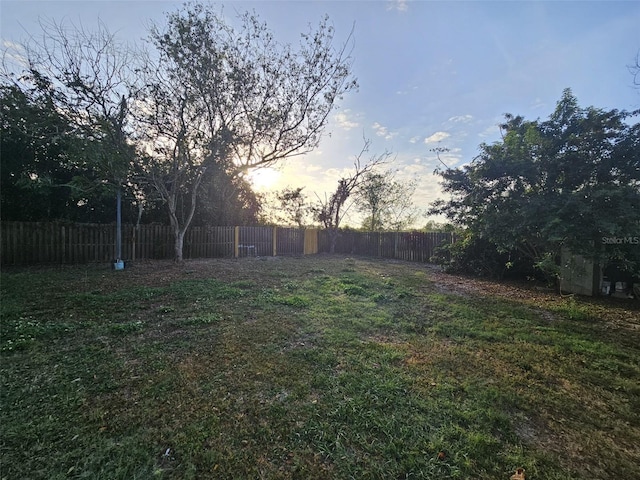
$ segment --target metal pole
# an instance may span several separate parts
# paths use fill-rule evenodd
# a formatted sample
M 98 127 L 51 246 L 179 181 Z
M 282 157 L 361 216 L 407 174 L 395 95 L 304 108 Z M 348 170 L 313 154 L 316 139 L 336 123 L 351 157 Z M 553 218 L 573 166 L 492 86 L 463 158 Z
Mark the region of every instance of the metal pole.
M 116 261 L 120 262 L 122 258 L 122 236 L 121 213 L 121 188 L 119 184 L 117 191 L 117 213 L 116 222 L 117 226 L 116 239 Z

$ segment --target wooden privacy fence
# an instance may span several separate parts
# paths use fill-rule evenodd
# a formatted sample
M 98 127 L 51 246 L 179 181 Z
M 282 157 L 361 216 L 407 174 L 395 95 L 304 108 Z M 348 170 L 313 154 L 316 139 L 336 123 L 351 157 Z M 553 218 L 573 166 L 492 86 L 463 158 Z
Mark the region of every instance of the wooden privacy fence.
M 341 231 L 336 241 L 335 253 L 371 256 L 410 261 L 429 262 L 434 253 L 434 249 L 440 245 L 453 243 L 457 240 L 453 232 L 375 232 Z M 321 231 L 320 238 L 320 251 L 328 252 L 330 239 L 328 231 Z
M 3 222 L 0 231 L 0 262 L 4 265 L 26 265 L 56 263 L 112 262 L 115 258 L 116 225 L 33 222 Z M 318 253 L 318 229 L 306 229 L 263 227 L 212 226 L 208 227 L 192 227 L 186 232 L 183 249 L 183 258 L 208 258 L 242 256 L 300 255 Z M 122 260 L 169 259 L 174 256 L 174 240 L 170 226 L 152 224 L 138 226 L 122 225 Z
M 4 265 L 19 265 L 104 262 L 110 262 L 115 259 L 116 225 L 31 222 L 3 222 L 0 231 L 0 262 Z M 327 232 L 314 229 L 236 226 L 190 227 L 185 236 L 183 254 L 184 258 L 303 255 L 329 251 L 329 238 Z M 371 232 L 341 231 L 336 246 L 336 253 L 391 258 L 412 261 L 428 262 L 435 247 L 443 243 L 452 243 L 455 239 L 452 233 L 392 232 Z M 122 225 L 122 259 L 132 261 L 143 259 L 169 259 L 173 257 L 173 235 L 168 225 Z

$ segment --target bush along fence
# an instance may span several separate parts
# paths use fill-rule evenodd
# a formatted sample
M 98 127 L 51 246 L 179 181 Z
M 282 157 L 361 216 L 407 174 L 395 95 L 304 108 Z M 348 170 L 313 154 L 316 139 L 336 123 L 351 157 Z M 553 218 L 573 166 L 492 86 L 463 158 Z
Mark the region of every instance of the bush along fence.
M 3 222 L 0 231 L 0 264 L 5 265 L 66 264 L 100 262 L 114 261 L 116 240 L 116 225 L 31 222 Z M 329 236 L 325 230 L 257 226 L 212 226 L 208 227 L 192 227 L 186 232 L 183 253 L 185 259 L 257 256 L 278 256 L 316 254 L 329 251 Z M 392 232 L 374 232 L 342 231 L 336 245 L 336 253 L 400 259 L 412 261 L 428 262 L 436 246 L 453 242 L 455 238 L 452 233 Z M 173 235 L 170 226 L 151 224 L 153 225 L 122 225 L 122 260 L 131 261 L 150 259 L 170 259 L 173 255 Z

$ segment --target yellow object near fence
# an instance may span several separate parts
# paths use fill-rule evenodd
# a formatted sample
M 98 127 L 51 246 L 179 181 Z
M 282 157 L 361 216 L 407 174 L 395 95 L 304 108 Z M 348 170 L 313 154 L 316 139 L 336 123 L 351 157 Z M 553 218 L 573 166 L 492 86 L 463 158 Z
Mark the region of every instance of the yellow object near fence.
M 319 253 L 318 252 L 318 239 L 319 229 L 312 228 L 314 229 L 305 229 L 304 234 L 304 246 L 303 255 L 315 254 Z

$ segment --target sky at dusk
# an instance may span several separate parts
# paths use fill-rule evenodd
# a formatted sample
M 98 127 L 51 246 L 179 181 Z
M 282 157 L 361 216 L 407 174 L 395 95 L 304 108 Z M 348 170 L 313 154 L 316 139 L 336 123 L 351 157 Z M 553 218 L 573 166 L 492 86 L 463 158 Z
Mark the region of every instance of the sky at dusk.
M 500 139 L 498 126 L 506 112 L 532 119 L 547 119 L 565 88 L 571 88 L 580 105 L 631 110 L 640 108 L 640 90 L 629 70 L 640 51 L 640 2 L 634 1 L 446 1 L 266 1 L 221 3 L 232 25 L 237 11 L 253 10 L 266 22 L 279 42 L 297 44 L 299 35 L 328 15 L 336 30 L 336 41 L 346 41 L 353 28 L 353 70 L 360 88 L 344 97 L 334 112 L 320 146 L 310 154 L 288 160 L 276 170 L 258 171 L 252 175 L 257 190 L 303 186 L 311 200 L 334 189 L 338 179 L 353 166 L 354 157 L 362 148 L 364 136 L 372 141 L 368 157 L 391 151 L 399 179 L 418 177 L 420 185 L 413 202 L 422 208 L 441 195 L 437 177 L 432 174 L 439 163 L 432 149 L 439 146 L 450 150 L 440 158 L 451 168 L 468 163 L 478 154 L 481 142 L 491 143 Z M 73 22 L 89 29 L 100 20 L 123 41 L 141 42 L 151 21 L 162 25 L 165 12 L 177 11 L 183 2 L 161 1 L 0 1 L 0 37 L 5 47 L 39 32 L 38 19 Z

